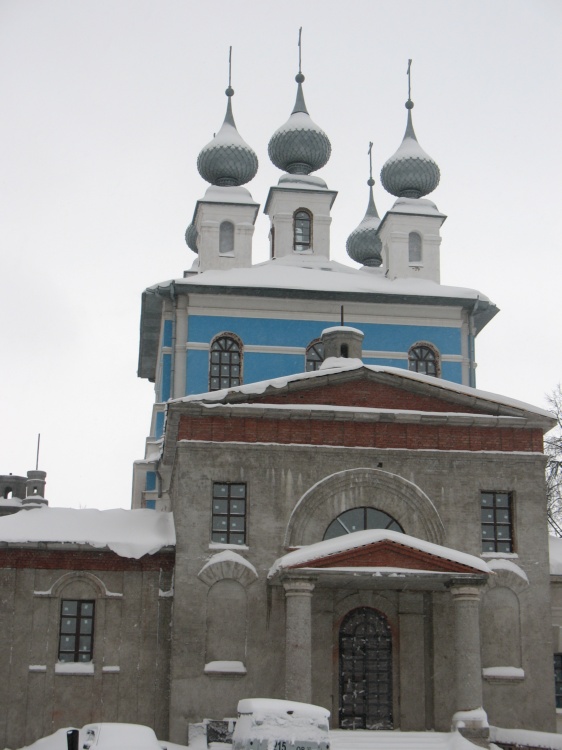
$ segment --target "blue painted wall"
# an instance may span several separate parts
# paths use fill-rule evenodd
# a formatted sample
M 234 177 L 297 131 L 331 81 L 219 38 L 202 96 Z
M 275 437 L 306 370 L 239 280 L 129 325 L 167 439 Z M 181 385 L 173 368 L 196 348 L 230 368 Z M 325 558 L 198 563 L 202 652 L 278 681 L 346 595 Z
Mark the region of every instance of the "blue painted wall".
M 269 346 L 305 347 L 313 340 L 319 337 L 323 329 L 333 326 L 333 321 L 313 321 L 246 318 L 235 318 L 216 316 L 193 315 L 189 317 L 188 342 L 208 345 L 217 334 L 230 331 L 240 337 L 244 345 Z M 433 327 L 429 326 L 350 323 L 364 332 L 363 350 L 402 351 L 406 353 L 416 341 L 428 341 L 435 345 L 442 354 L 461 354 L 461 329 L 456 327 Z M 262 352 L 249 352 L 245 350 L 243 362 L 243 382 L 248 383 L 305 371 L 304 355 Z M 187 350 L 187 384 L 185 392 L 189 395 L 208 391 L 208 352 L 200 350 Z M 462 382 L 462 372 L 461 363 L 442 362 L 442 378 L 456 382 Z M 383 357 L 364 359 L 369 364 L 407 368 L 407 360 Z

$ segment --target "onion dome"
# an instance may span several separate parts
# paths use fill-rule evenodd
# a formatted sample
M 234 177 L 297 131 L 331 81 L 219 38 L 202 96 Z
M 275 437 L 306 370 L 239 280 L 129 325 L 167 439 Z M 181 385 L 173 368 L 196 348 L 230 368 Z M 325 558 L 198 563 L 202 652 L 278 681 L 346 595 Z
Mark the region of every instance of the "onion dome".
M 194 253 L 198 254 L 197 242 L 198 236 L 198 232 L 194 224 L 190 223 L 186 230 L 185 235 L 185 240 L 187 245 Z
M 369 187 L 369 199 L 366 214 L 357 228 L 352 231 L 347 240 L 346 245 L 347 252 L 351 259 L 367 267 L 379 267 L 382 263 L 382 242 L 377 230 L 381 221 L 376 208 L 373 195 L 373 187 L 375 183 L 372 177 L 372 168 L 371 155 L 372 143 L 369 144 L 370 177 L 367 183 Z
M 402 143 L 394 155 L 387 160 L 381 171 L 381 183 L 389 193 L 398 197 L 419 198 L 431 193 L 437 186 L 440 180 L 440 171 L 438 165 L 421 147 L 417 141 L 413 126 L 412 117 L 413 102 L 409 96 L 405 105 L 408 111 L 406 131 Z
M 331 145 L 328 137 L 322 129 L 313 122 L 309 115 L 305 104 L 302 85 L 305 79 L 304 75 L 299 71 L 295 79 L 298 85 L 295 105 L 289 119 L 273 135 L 269 142 L 268 148 L 269 156 L 274 165 L 283 171 L 292 174 L 302 174 L 307 175 L 323 167 L 329 160 L 331 153 Z
M 256 154 L 242 138 L 236 128 L 232 112 L 231 97 L 235 94 L 230 84 L 225 93 L 228 98 L 226 114 L 222 127 L 212 140 L 201 151 L 197 160 L 197 167 L 200 174 L 205 180 L 213 185 L 224 186 L 240 186 L 250 181 L 255 176 L 258 166 L 258 160 Z

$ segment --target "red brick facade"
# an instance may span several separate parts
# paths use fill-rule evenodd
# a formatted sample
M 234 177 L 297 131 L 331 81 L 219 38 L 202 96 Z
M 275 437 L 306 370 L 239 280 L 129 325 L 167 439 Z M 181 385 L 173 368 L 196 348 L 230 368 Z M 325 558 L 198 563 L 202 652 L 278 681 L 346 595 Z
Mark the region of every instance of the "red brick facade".
M 17 568 L 63 570 L 131 571 L 156 571 L 160 570 L 169 571 L 173 570 L 175 562 L 175 554 L 162 552 L 151 555 L 145 555 L 139 559 L 126 558 L 109 551 L 67 550 L 52 550 L 18 547 L 0 548 L 0 568 Z
M 327 445 L 350 447 L 361 447 L 477 451 L 528 452 L 543 452 L 543 434 L 540 428 L 527 429 L 469 426 L 408 424 L 376 422 L 361 422 L 325 419 L 296 418 L 256 418 L 213 415 L 206 417 L 181 415 L 177 440 L 196 440 L 218 442 L 230 442 Z

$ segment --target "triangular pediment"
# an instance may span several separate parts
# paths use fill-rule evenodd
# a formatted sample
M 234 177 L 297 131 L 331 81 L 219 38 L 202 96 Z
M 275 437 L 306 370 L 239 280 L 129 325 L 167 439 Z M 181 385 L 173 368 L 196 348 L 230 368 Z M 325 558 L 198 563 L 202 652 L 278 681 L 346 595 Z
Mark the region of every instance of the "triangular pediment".
M 404 570 L 431 573 L 486 575 L 491 572 L 487 564 L 478 557 L 394 531 L 379 529 L 372 529 L 344 535 L 293 550 L 277 560 L 270 572 L 270 578 L 283 571 L 300 570 L 323 570 L 361 569 L 385 571 Z
M 330 568 L 380 568 L 415 570 L 427 572 L 448 573 L 481 573 L 473 567 L 440 557 L 399 544 L 393 541 L 386 540 L 367 545 L 360 548 L 322 557 L 294 566 L 294 569 L 303 568 L 323 569 Z

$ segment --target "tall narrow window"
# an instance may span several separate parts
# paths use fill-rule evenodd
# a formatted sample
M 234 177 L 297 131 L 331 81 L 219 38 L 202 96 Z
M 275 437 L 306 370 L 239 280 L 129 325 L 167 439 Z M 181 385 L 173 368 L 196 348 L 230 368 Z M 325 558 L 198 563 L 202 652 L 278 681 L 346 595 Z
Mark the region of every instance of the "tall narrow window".
M 220 224 L 219 237 L 219 252 L 221 255 L 234 253 L 234 226 L 232 222 L 224 221 Z
M 440 364 L 439 353 L 432 345 L 425 343 L 418 343 L 411 347 L 408 353 L 408 370 L 437 377 L 440 375 Z
M 409 235 L 409 239 L 408 243 L 409 247 L 409 263 L 411 264 L 422 263 L 422 239 L 420 235 L 416 232 L 411 232 Z
M 482 491 L 481 497 L 482 552 L 499 552 L 508 553 L 513 552 L 512 494 L 510 492 Z
M 76 600 L 62 600 L 61 607 L 61 613 L 59 647 L 58 660 L 64 662 L 91 662 L 93 653 L 94 611 L 94 601 Z
M 555 685 L 555 692 L 556 708 L 562 708 L 562 653 L 555 653 L 554 656 Z
M 324 346 L 320 339 L 317 339 L 309 344 L 306 350 L 305 368 L 306 372 L 317 371 L 324 360 Z
M 212 541 L 217 543 L 242 545 L 246 543 L 246 483 L 225 483 L 213 482 L 212 528 Z
M 242 382 L 242 348 L 240 340 L 232 335 L 221 335 L 212 341 L 210 355 L 210 364 L 209 387 L 211 391 L 240 385 Z
M 312 218 L 311 215 L 306 209 L 298 209 L 294 215 L 294 248 L 295 252 L 302 252 L 311 249 Z

